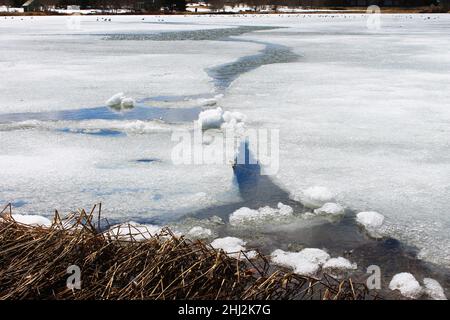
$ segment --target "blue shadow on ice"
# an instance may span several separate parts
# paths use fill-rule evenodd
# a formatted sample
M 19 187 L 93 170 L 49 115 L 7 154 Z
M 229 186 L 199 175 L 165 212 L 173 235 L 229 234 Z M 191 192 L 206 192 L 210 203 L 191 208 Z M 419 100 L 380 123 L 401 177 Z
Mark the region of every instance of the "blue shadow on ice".
M 0 123 L 15 122 L 32 120 L 45 121 L 59 121 L 63 120 L 70 121 L 93 120 L 140 120 L 144 121 L 149 120 L 160 120 L 168 122 L 186 122 L 196 120 L 199 113 L 203 110 L 199 107 L 185 108 L 171 108 L 149 107 L 137 106 L 134 108 L 124 112 L 118 112 L 106 107 L 99 107 L 80 109 L 58 111 L 38 112 L 13 113 L 0 115 Z

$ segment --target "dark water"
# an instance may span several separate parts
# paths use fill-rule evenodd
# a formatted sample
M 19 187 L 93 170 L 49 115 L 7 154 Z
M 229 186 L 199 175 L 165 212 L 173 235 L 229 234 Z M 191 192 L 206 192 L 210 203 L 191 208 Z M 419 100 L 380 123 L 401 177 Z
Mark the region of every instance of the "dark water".
M 223 40 L 233 36 L 238 36 L 250 32 L 277 29 L 280 27 L 249 26 L 237 26 L 239 27 L 234 27 L 200 30 L 178 31 L 169 31 L 165 32 L 141 34 L 131 33 L 125 33 L 109 34 L 104 37 L 105 40 L 133 40 L 141 41 L 145 40 L 158 41 L 188 41 L 186 40 L 198 41 L 207 40 L 212 41 Z
M 208 74 L 213 80 L 217 88 L 222 91 L 229 87 L 232 82 L 242 74 L 253 70 L 264 65 L 293 62 L 298 60 L 299 56 L 291 51 L 290 48 L 280 45 L 265 43 L 254 41 L 240 41 L 243 42 L 251 42 L 265 45 L 265 48 L 257 54 L 243 57 L 233 62 L 208 69 Z

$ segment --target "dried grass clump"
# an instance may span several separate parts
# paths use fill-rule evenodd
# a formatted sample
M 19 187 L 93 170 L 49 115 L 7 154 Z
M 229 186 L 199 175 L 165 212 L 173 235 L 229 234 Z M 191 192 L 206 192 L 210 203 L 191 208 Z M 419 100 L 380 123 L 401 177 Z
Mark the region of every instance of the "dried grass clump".
M 95 207 L 89 214 L 82 210 L 62 220 L 56 211 L 51 228 L 29 226 L 18 223 L 12 218 L 10 205 L 9 212 L 2 210 L 0 221 L 0 299 L 331 299 L 362 299 L 373 298 L 364 285 L 354 283 L 349 279 L 340 281 L 328 276 L 318 279 L 300 276 L 271 266 L 266 258 L 260 254 L 254 259 L 247 259 L 243 251 L 240 259 L 235 259 L 201 241 L 193 241 L 173 235 L 168 228 L 144 241 L 135 241 L 136 235 L 133 226 L 129 226 L 129 237 L 124 241 L 123 234 L 119 237 L 99 230 L 100 214 L 94 214 Z M 81 289 L 70 289 L 66 286 L 67 268 L 73 264 L 81 268 Z

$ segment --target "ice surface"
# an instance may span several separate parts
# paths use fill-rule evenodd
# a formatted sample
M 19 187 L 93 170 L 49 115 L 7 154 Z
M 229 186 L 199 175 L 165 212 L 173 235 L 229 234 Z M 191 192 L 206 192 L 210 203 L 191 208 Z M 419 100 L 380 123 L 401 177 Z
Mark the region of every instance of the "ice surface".
M 450 15 L 396 15 L 382 14 L 380 30 L 367 29 L 367 15 L 336 15 L 332 18 L 326 15 L 271 19 L 288 28 L 244 35 L 244 39 L 252 39 L 285 45 L 301 56 L 297 62 L 266 65 L 243 75 L 234 82 L 221 102 L 224 109 L 231 108 L 242 111 L 252 120 L 247 127 L 280 128 L 280 170 L 275 178 L 278 183 L 294 194 L 315 185 L 325 186 L 336 193 L 336 201 L 357 211 L 378 211 L 384 214 L 386 233 L 419 248 L 423 259 L 450 266 L 450 217 L 447 213 L 450 209 L 450 157 L 448 152 L 450 141 L 450 110 L 447 105 L 450 98 L 450 39 L 446 35 L 450 26 Z M 263 20 L 269 24 L 270 17 Z
M 170 156 L 171 146 L 170 133 L 173 128 L 191 128 L 186 125 L 137 120 L 43 121 L 3 123 L 1 115 L 14 112 L 56 111 L 101 106 L 113 93 L 122 91 L 139 101 L 147 99 L 149 105 L 180 108 L 205 105 L 221 107 L 223 111 L 241 112 L 247 116 L 246 127 L 280 129 L 280 171 L 271 179 L 294 194 L 314 186 L 326 186 L 336 198 L 310 204 L 314 210 L 327 202 L 337 202 L 356 211 L 377 211 L 386 216 L 382 227 L 386 233 L 421 249 L 419 257 L 450 266 L 449 202 L 450 194 L 449 128 L 450 40 L 447 35 L 450 24 L 449 15 L 382 15 L 380 30 L 367 29 L 367 15 L 325 15 L 251 15 L 251 26 L 274 26 L 287 28 L 233 34 L 234 41 L 218 41 L 220 34 L 214 30 L 214 40 L 156 41 L 151 39 L 157 32 L 212 30 L 247 25 L 249 16 L 170 16 L 163 18 L 151 16 L 111 16 L 112 22 L 97 21 L 95 16 L 81 17 L 79 29 L 73 29 L 68 22 L 69 17 L 41 17 L 0 20 L 0 97 L 0 137 L 3 149 L 0 159 L 0 199 L 4 202 L 24 199 L 27 203 L 14 211 L 21 213 L 37 213 L 49 216 L 54 208 L 67 211 L 103 201 L 106 216 L 123 221 L 182 214 L 192 210 L 238 201 L 240 197 L 229 166 L 172 166 Z M 265 43 L 283 45 L 299 55 L 298 60 L 282 64 L 267 64 L 239 75 L 220 96 L 207 70 L 256 53 L 265 47 Z M 159 159 L 152 162 L 138 162 L 137 159 Z M 112 131 L 123 133 L 115 136 L 106 135 Z M 99 135 L 86 134 L 98 130 Z
M 436 280 L 429 278 L 424 278 L 423 280 L 425 293 L 432 299 L 435 300 L 447 300 L 447 298 L 441 285 Z
M 389 289 L 394 290 L 399 290 L 402 295 L 409 298 L 415 299 L 420 297 L 423 293 L 423 289 L 415 278 L 411 273 L 404 272 L 394 275 L 394 276 L 389 284 Z

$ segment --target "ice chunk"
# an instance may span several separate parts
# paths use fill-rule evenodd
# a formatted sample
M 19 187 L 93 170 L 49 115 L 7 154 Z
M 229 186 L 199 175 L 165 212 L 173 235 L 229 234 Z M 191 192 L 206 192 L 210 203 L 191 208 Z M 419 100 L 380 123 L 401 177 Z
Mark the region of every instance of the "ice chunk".
M 241 225 L 247 223 L 258 223 L 263 222 L 269 220 L 276 220 L 288 217 L 292 215 L 293 211 L 292 207 L 285 205 L 280 202 L 276 208 L 272 208 L 268 206 L 263 207 L 256 210 L 245 207 L 243 207 L 237 210 L 230 215 L 229 220 L 230 224 L 234 226 Z
M 204 130 L 209 129 L 216 128 L 220 128 L 222 124 L 224 121 L 223 116 L 223 112 L 222 108 L 218 107 L 219 108 L 206 110 L 200 113 L 198 119 L 198 123 Z
M 113 95 L 113 96 L 106 101 L 106 105 L 111 107 L 120 105 L 125 97 L 124 93 L 122 92 L 120 92 Z
M 321 207 L 319 208 L 314 210 L 314 213 L 318 215 L 330 215 L 334 216 L 341 215 L 343 214 L 345 209 L 340 205 L 335 203 L 329 202 L 330 203 L 326 203 Z
M 282 216 L 288 216 L 293 214 L 293 208 L 288 205 L 284 205 L 283 203 L 279 202 L 277 206 L 278 208 L 279 214 Z
M 359 212 L 356 217 L 356 221 L 363 226 L 369 231 L 373 231 L 381 227 L 384 221 L 384 216 L 381 214 L 377 212 L 371 211 L 367 211 L 369 212 Z
M 302 275 L 313 276 L 319 271 L 321 266 L 330 258 L 329 254 L 322 250 L 314 248 L 306 248 L 299 252 L 290 252 L 284 251 L 280 249 L 275 250 L 271 255 L 271 260 L 276 264 L 292 268 L 294 272 Z
M 12 214 L 12 218 L 17 222 L 28 225 L 39 226 L 50 227 L 52 223 L 48 218 L 38 215 L 28 215 L 16 214 Z
M 124 97 L 126 98 L 123 98 L 120 105 L 121 105 L 121 108 L 125 109 L 129 109 L 133 108 L 135 103 L 134 99 L 128 97 Z
M 106 101 L 106 105 L 114 109 L 119 109 L 117 110 L 126 109 L 130 109 L 134 107 L 135 103 L 134 99 L 125 96 L 123 92 L 120 92 L 114 95 Z
M 243 257 L 241 251 L 244 251 L 248 258 L 252 258 L 256 256 L 256 251 L 246 251 L 245 247 L 246 243 L 244 240 L 234 237 L 225 237 L 216 239 L 212 242 L 211 241 L 211 246 L 216 249 L 221 249 L 230 256 L 234 258 Z
M 295 194 L 291 194 L 291 198 L 296 201 L 299 201 L 305 206 L 312 209 L 319 208 L 325 204 L 334 201 L 335 194 L 334 194 L 328 189 L 324 187 L 318 186 L 314 186 Z
M 447 300 L 447 298 L 442 287 L 439 283 L 439 282 L 433 279 L 429 278 L 424 278 L 423 280 L 425 293 L 432 299 L 435 300 Z
M 235 226 L 241 224 L 245 222 L 258 220 L 260 217 L 260 212 L 257 210 L 251 209 L 247 207 L 242 207 L 234 212 L 230 215 L 229 220 L 230 224 Z
M 211 109 L 203 111 L 199 114 L 198 123 L 204 130 L 216 128 L 229 129 L 241 129 L 244 125 L 244 121 L 246 120 L 246 116 L 242 113 L 238 112 L 223 111 L 221 107 L 217 107 L 216 109 Z
M 204 239 L 212 236 L 212 232 L 210 229 L 199 226 L 195 226 L 191 228 L 186 235 L 187 235 L 187 237 L 195 239 Z
M 389 289 L 394 290 L 399 290 L 402 295 L 406 297 L 415 299 L 419 297 L 423 292 L 423 290 L 419 283 L 411 273 L 404 272 L 394 275 L 389 285 Z
M 336 271 L 341 271 L 356 270 L 357 268 L 357 264 L 355 263 L 350 262 L 349 260 L 342 257 L 337 257 L 339 258 L 332 258 L 325 262 L 324 266 L 323 264 L 323 269 L 327 269 L 327 270 L 335 272 Z

